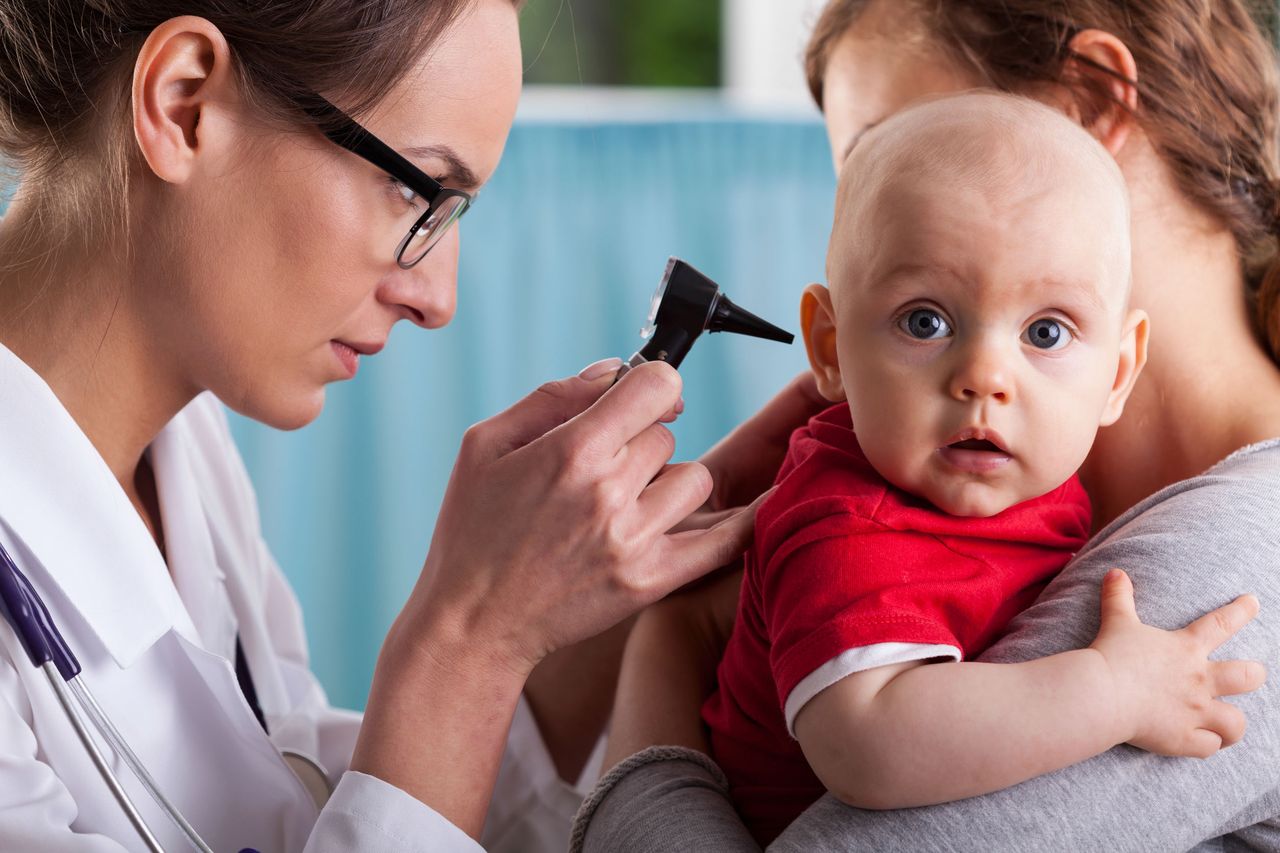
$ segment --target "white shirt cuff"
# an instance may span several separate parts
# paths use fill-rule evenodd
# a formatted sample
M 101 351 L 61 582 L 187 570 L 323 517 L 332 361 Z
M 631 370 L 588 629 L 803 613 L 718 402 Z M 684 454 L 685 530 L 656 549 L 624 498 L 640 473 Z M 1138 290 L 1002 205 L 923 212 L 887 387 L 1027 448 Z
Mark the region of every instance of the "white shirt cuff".
M 356 771 L 349 771 L 343 774 L 332 795 L 321 812 L 306 846 L 306 853 L 347 853 L 354 850 L 390 850 L 428 853 L 485 853 L 476 841 L 429 806 L 398 788 L 378 778 Z
M 858 672 L 882 666 L 936 658 L 947 658 L 957 661 L 962 660 L 962 649 L 949 645 L 889 642 L 848 649 L 820 666 L 800 681 L 792 690 L 785 701 L 784 712 L 788 733 L 795 739 L 794 721 L 802 708 L 822 691 L 846 677 Z

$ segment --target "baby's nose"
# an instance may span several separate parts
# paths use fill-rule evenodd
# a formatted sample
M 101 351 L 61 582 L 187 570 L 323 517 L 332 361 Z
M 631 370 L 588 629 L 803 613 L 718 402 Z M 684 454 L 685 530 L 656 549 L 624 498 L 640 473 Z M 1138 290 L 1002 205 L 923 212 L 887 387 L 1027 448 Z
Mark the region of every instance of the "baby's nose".
M 1012 399 L 1013 391 L 1012 377 L 1006 363 L 994 349 L 989 347 L 974 347 L 963 356 L 951 379 L 950 393 L 957 400 L 991 399 L 1001 403 L 1007 403 Z

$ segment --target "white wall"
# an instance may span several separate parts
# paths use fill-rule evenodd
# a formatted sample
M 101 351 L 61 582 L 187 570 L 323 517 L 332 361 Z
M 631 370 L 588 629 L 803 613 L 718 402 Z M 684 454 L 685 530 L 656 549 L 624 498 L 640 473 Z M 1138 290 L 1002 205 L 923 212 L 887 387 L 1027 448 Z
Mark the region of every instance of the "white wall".
M 725 90 L 729 97 L 746 104 L 765 106 L 791 106 L 802 109 L 809 101 L 802 68 L 803 49 L 812 26 L 826 0 L 722 0 L 724 49 L 723 53 Z

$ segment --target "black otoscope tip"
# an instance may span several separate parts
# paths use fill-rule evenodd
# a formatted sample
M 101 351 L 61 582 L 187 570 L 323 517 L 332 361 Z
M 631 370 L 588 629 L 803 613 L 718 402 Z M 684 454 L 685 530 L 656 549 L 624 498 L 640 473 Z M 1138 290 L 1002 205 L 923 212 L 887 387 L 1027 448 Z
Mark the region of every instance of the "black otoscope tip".
M 726 295 L 721 293 L 707 328 L 709 332 L 730 332 L 790 344 L 794 342 L 794 335 L 783 330 L 734 304 Z
M 664 361 L 678 368 L 696 340 L 704 331 L 737 333 L 790 344 L 795 337 L 736 305 L 721 292 L 718 285 L 686 262 L 674 257 L 669 260 L 662 280 L 654 296 L 648 325 L 643 333 L 648 342 L 631 358 L 630 366 L 649 361 Z

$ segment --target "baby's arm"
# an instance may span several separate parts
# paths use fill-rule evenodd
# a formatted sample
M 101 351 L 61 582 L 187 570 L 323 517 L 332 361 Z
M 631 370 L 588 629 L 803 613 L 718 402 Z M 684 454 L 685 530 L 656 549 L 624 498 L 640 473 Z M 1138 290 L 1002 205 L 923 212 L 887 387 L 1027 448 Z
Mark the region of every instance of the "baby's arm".
M 1214 697 L 1253 691 L 1265 681 L 1265 669 L 1257 662 L 1208 660 L 1207 656 L 1257 615 L 1258 600 L 1246 595 L 1175 632 L 1141 624 L 1134 608 L 1132 586 L 1124 572 L 1112 571 L 1103 582 L 1101 629 L 1090 647 L 1016 664 L 959 663 L 923 665 L 919 662 L 874 668 L 848 676 L 820 693 L 799 712 L 794 728 L 809 764 L 826 787 L 845 803 L 863 808 L 886 809 L 930 805 L 992 792 L 1086 759 L 1124 742 L 1160 754 L 1206 757 L 1240 739 L 1246 725 L 1240 710 Z

